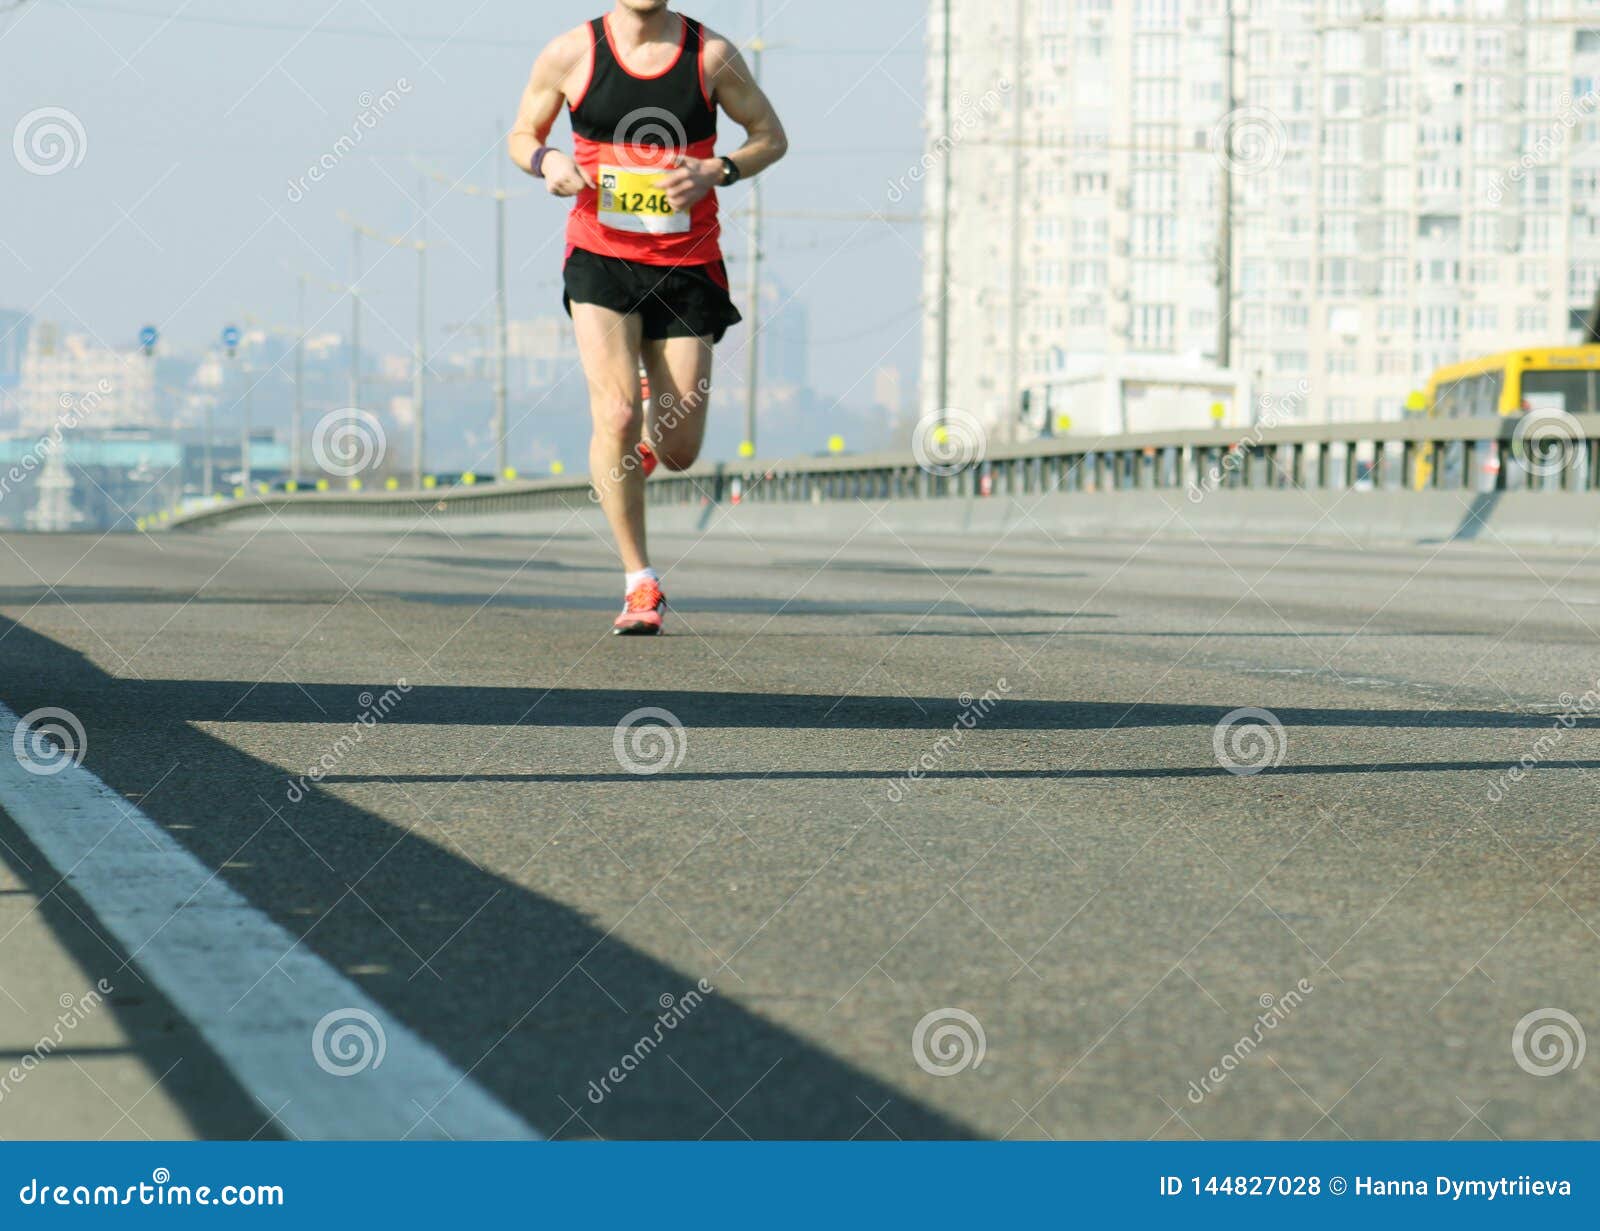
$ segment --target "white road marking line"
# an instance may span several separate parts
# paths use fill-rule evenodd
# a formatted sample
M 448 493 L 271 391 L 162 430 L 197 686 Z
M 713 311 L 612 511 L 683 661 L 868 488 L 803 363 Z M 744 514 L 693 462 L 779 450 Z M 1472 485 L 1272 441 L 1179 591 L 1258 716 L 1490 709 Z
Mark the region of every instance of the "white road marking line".
M 82 766 L 68 763 L 51 775 L 29 772 L 12 752 L 19 716 L 0 703 L 0 807 L 13 819 L 173 1005 L 191 1022 L 257 1103 L 297 1137 L 308 1139 L 391 1139 L 405 1135 L 465 1139 L 535 1139 L 540 1136 L 429 1044 L 248 902 L 154 822 Z M 384 1044 L 379 1062 L 342 1077 L 319 1066 L 312 1042 L 320 1021 L 336 1010 L 343 1021 L 377 1021 Z M 338 1051 L 338 1026 L 325 1027 L 324 1060 L 355 1059 Z

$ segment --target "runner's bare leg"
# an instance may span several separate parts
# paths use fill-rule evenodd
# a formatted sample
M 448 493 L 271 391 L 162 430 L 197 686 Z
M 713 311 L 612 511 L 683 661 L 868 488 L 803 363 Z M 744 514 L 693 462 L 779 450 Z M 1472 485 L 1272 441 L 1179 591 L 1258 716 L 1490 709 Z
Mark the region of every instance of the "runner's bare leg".
M 627 316 L 596 305 L 573 302 L 571 309 L 579 351 L 589 390 L 593 428 L 589 456 L 592 482 L 617 544 L 624 570 L 632 574 L 648 567 L 644 498 L 644 475 L 634 451 L 641 437 L 643 414 L 638 373 L 642 338 L 642 320 L 637 316 Z
M 653 396 L 647 424 L 648 439 L 663 467 L 669 470 L 687 470 L 698 458 L 705 435 L 712 373 L 713 345 L 710 338 L 687 337 L 644 341 L 643 354 Z

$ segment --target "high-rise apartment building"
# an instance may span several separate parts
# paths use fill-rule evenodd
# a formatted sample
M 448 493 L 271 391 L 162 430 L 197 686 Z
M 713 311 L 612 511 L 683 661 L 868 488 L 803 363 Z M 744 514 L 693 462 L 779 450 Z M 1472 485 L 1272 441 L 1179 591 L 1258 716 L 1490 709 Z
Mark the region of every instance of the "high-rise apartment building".
M 0 308 L 0 386 L 7 386 L 15 383 L 19 376 L 27 344 L 31 319 L 27 313 Z
M 949 124 L 944 115 L 944 0 L 934 0 L 930 30 L 927 285 L 924 409 L 939 406 L 944 159 L 950 170 L 948 403 L 996 422 L 1014 421 L 1024 391 L 1061 387 L 1106 369 L 1216 372 L 1225 319 L 1228 365 L 1254 401 L 1271 397 L 1278 414 L 1315 420 L 1393 417 L 1433 368 L 1467 354 L 1571 341 L 1574 316 L 1590 306 L 1600 283 L 1600 0 L 1028 0 L 1000 5 L 953 0 Z M 999 106 L 980 105 L 998 88 Z
M 85 335 L 63 334 L 53 322 L 35 322 L 23 358 L 18 397 L 21 408 L 19 428 L 25 432 L 46 432 L 64 424 L 98 429 L 154 425 L 154 365 L 135 350 L 117 350 L 102 345 Z

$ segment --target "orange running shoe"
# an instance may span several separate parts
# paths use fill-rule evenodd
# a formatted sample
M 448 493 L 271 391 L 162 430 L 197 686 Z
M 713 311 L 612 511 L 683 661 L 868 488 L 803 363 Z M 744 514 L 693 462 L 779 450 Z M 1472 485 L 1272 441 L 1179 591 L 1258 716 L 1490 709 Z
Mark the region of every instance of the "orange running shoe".
M 624 612 L 614 622 L 614 635 L 635 636 L 659 635 L 662 631 L 664 610 L 666 601 L 658 583 L 651 578 L 642 581 L 626 596 Z
M 642 441 L 636 446 L 636 451 L 639 458 L 644 477 L 648 478 L 657 468 L 659 459 L 648 443 Z

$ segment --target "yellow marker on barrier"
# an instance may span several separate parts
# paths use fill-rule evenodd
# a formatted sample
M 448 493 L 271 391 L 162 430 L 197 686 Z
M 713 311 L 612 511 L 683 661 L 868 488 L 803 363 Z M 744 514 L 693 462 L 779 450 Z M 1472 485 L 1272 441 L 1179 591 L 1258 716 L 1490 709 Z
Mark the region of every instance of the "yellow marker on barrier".
M 1227 413 L 1227 409 L 1224 403 L 1220 402 L 1214 402 L 1210 408 L 1210 414 L 1213 421 L 1219 424 L 1226 418 Z
M 842 436 L 834 435 L 828 439 L 828 449 L 831 454 L 840 454 L 844 452 L 845 448 L 845 442 Z
M 738 447 L 738 453 L 741 458 L 753 458 L 755 454 L 755 447 L 754 443 L 748 440 L 743 440 Z
M 558 460 L 551 463 L 550 469 L 550 473 L 555 476 L 559 476 L 565 473 L 566 468 L 563 462 Z
M 325 492 L 329 490 L 330 486 L 329 481 L 325 478 L 316 480 L 315 489 L 319 492 Z
M 285 491 L 290 494 L 295 494 L 300 490 L 300 485 L 297 481 L 291 480 L 285 484 Z
M 1059 433 L 1067 433 L 1071 431 L 1073 422 L 1071 416 L 1066 414 L 1057 415 L 1056 422 L 1056 431 Z
M 258 482 L 256 485 L 256 491 L 260 494 L 268 494 L 270 490 L 270 486 L 265 482 Z
M 146 531 L 147 522 L 146 518 L 142 517 L 136 519 L 136 529 L 141 532 Z
M 462 484 L 468 486 L 476 485 L 477 479 L 475 472 L 469 471 L 462 475 L 461 480 Z
M 1409 413 L 1419 414 L 1427 410 L 1427 401 L 1423 392 L 1414 390 L 1406 397 L 1405 408 Z
M 352 492 L 358 492 L 362 490 L 363 485 L 361 479 L 353 477 L 348 480 L 348 489 Z
M 422 484 L 423 488 L 429 490 L 435 489 L 437 485 L 437 480 L 436 476 L 430 475 L 423 476 Z
M 246 493 L 244 487 L 240 486 L 233 487 L 232 495 L 234 499 L 242 499 Z
M 503 479 L 509 482 L 516 481 L 518 477 L 518 471 L 513 467 L 507 467 L 503 472 Z
M 158 520 L 163 523 L 167 522 L 170 516 L 168 511 L 162 510 L 158 516 Z
M 946 445 L 949 440 L 949 430 L 943 425 L 938 425 L 933 432 L 933 442 L 941 446 Z
M 397 477 L 391 476 L 385 480 L 385 489 L 388 491 L 397 491 L 400 485 Z

